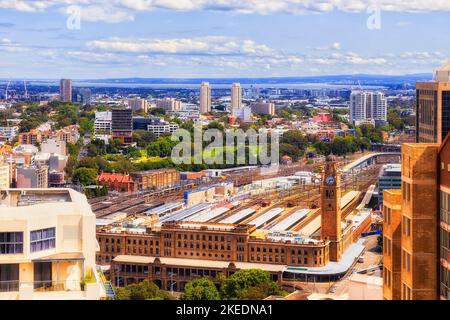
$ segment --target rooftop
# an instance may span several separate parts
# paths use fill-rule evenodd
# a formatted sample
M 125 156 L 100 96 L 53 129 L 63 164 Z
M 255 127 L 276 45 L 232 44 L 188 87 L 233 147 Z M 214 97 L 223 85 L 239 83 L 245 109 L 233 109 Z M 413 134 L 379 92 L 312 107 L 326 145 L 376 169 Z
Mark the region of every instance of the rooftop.
M 0 201 L 1 205 L 9 207 L 16 207 L 27 206 L 44 203 L 51 203 L 72 202 L 70 191 L 67 189 L 9 189 L 1 191 L 2 198 Z

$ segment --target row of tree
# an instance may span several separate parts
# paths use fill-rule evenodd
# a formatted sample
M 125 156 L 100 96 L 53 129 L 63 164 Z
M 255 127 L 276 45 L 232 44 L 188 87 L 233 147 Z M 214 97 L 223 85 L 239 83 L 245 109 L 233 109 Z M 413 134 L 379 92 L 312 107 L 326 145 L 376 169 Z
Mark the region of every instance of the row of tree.
M 211 280 L 203 278 L 193 280 L 186 285 L 182 298 L 186 300 L 217 300 L 221 299 L 228 300 L 260 300 L 272 295 L 286 295 L 276 282 L 272 281 L 268 272 L 258 269 L 242 269 L 233 274 L 229 277 L 225 278 L 220 274 L 217 287 Z
M 190 281 L 185 286 L 181 299 L 186 300 L 237 300 L 260 300 L 272 295 L 284 295 L 286 294 L 279 286 L 276 282 L 272 281 L 268 272 L 258 269 L 241 269 L 226 279 L 223 274 L 219 274 L 215 282 L 206 278 L 201 278 Z M 122 288 L 116 288 L 116 299 L 121 300 L 170 300 L 177 299 L 170 292 L 159 289 L 157 285 L 145 279 L 144 281 L 126 286 Z

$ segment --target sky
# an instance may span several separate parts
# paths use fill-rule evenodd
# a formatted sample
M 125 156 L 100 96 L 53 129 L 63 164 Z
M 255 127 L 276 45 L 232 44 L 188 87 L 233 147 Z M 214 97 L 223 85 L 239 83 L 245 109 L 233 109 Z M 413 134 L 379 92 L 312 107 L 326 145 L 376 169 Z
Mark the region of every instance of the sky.
M 247 77 L 268 77 L 355 74 L 394 74 L 431 73 L 450 58 L 450 1 L 444 0 L 184 0 L 0 0 L 0 78 L 15 79 L 56 79 L 60 78 L 89 79 L 138 77 L 156 78 Z

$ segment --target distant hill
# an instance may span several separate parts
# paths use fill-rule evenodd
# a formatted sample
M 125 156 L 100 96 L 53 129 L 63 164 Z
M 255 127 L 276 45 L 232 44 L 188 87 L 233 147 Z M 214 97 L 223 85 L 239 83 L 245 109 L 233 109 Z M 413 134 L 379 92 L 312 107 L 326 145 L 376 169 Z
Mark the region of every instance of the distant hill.
M 290 84 L 313 83 L 353 84 L 357 84 L 358 80 L 362 84 L 396 84 L 420 81 L 428 81 L 432 79 L 432 74 L 424 73 L 422 74 L 396 75 L 371 75 L 365 74 L 343 75 L 314 76 L 300 77 L 284 77 L 250 78 L 117 78 L 107 79 L 85 80 L 83 82 L 109 83 L 149 84 L 191 84 L 206 81 L 212 84 L 228 84 L 234 82 L 238 82 L 242 84 Z

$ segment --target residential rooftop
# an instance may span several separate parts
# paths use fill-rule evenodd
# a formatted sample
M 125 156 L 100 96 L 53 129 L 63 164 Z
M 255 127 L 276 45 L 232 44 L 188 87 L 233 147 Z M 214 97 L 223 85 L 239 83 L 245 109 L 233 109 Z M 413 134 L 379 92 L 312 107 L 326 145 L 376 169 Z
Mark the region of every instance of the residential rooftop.
M 7 189 L 1 191 L 1 196 L 0 203 L 2 206 L 13 207 L 19 207 L 45 203 L 52 203 L 73 202 L 70 190 L 68 189 Z

